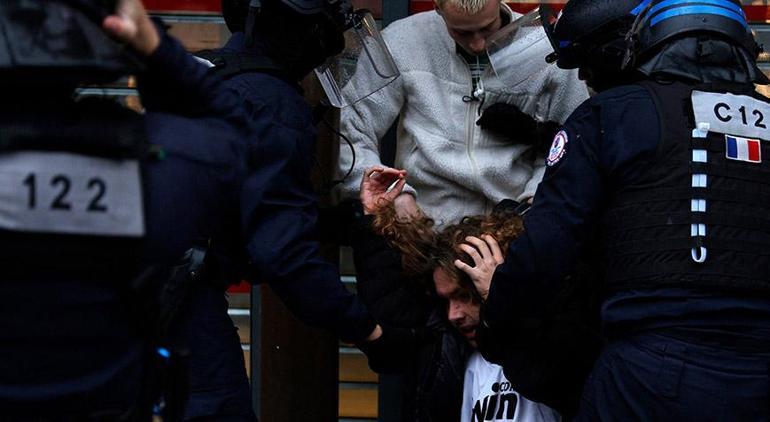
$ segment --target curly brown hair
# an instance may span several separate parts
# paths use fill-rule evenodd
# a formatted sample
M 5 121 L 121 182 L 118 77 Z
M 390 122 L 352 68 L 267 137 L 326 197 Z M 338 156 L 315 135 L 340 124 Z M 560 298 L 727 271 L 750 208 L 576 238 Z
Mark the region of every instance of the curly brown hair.
M 489 215 L 466 216 L 459 223 L 446 227 L 438 233 L 435 229 L 435 222 L 423 213 L 408 220 L 400 218 L 391 203 L 388 207 L 383 207 L 375 217 L 373 224 L 375 231 L 386 238 L 390 244 L 401 252 L 403 272 L 406 276 L 419 280 L 429 279 L 434 269 L 440 267 L 453 279 L 458 281 L 463 288 L 473 289 L 473 285 L 467 274 L 455 267 L 454 261 L 459 259 L 473 267 L 473 259 L 458 247 L 465 242 L 465 238 L 469 236 L 479 237 L 487 233 L 496 239 L 502 251 L 507 250 L 508 244 L 524 231 L 522 217 L 509 208 L 497 209 Z

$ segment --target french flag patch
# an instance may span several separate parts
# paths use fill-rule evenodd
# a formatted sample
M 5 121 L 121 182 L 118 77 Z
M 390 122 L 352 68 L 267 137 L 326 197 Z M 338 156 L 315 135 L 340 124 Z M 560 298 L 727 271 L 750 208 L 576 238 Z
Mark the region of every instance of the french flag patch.
M 743 138 L 729 135 L 725 135 L 726 141 L 726 158 L 734 160 L 755 163 L 761 163 L 761 147 L 760 140 Z

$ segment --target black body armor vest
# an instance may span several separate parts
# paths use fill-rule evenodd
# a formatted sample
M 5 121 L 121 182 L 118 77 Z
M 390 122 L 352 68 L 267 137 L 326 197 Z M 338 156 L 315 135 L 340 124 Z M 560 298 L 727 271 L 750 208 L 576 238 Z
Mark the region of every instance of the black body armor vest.
M 0 177 L 4 186 L 0 191 L 0 265 L 4 277 L 26 278 L 45 277 L 52 279 L 71 276 L 124 281 L 135 277 L 139 271 L 145 233 L 143 165 L 148 149 L 143 117 L 109 100 L 86 99 L 79 102 L 65 102 L 55 105 L 43 104 L 38 108 L 17 110 L 5 109 L 0 115 Z
M 632 186 L 623 186 L 609 202 L 601 227 L 607 286 L 610 291 L 658 287 L 702 287 L 730 291 L 753 291 L 770 292 L 770 141 L 770 106 L 768 99 L 756 94 L 750 86 L 740 93 L 734 88 L 686 85 L 682 83 L 663 84 L 647 81 L 640 84 L 649 91 L 657 108 L 661 125 L 660 140 L 656 156 L 650 160 L 648 173 Z

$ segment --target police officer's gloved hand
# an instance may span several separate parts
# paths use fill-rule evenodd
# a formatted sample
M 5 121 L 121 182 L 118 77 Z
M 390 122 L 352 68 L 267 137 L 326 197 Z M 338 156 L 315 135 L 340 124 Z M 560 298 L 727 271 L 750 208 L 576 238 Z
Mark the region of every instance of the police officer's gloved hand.
M 364 215 L 362 204 L 357 200 L 349 199 L 340 202 L 339 204 L 333 207 L 325 207 L 319 208 L 318 221 L 318 235 L 322 243 L 332 243 L 346 246 L 350 246 L 352 242 L 353 236 L 359 235 L 361 230 L 368 230 L 371 224 L 372 217 Z
M 405 362 L 409 362 L 409 356 L 414 353 L 414 348 L 417 342 L 417 330 L 411 329 L 386 326 L 381 324 L 382 330 L 382 334 L 377 340 L 358 343 L 358 348 L 367 356 L 369 366 L 374 372 L 381 373 L 391 373 L 403 371 Z
M 532 206 L 526 202 L 521 203 L 515 200 L 511 199 L 504 199 L 497 203 L 491 212 L 492 215 L 496 215 L 502 217 L 506 217 L 510 218 L 516 216 L 523 216 L 528 210 Z
M 514 143 L 533 145 L 537 145 L 541 144 L 547 140 L 549 145 L 558 128 L 559 124 L 552 122 L 546 122 L 542 123 L 537 121 L 531 116 L 521 111 L 517 106 L 505 103 L 495 103 L 484 110 L 481 116 L 476 123 L 481 128 L 502 136 Z

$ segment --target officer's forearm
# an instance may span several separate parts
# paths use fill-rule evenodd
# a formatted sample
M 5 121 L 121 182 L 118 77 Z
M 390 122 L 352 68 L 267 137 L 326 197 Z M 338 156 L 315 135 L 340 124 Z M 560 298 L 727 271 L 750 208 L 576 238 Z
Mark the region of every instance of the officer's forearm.
M 270 280 L 271 287 L 291 311 L 295 315 L 306 324 L 326 329 L 336 333 L 344 342 L 357 343 L 365 340 L 373 335 L 377 325 L 364 306 L 355 295 L 347 291 L 340 281 L 336 271 L 323 271 L 319 268 L 306 268 L 301 271 L 294 272 L 287 277 L 276 280 Z
M 138 86 L 144 107 L 151 111 L 163 111 L 186 115 L 190 117 L 211 116 L 226 118 L 237 118 L 244 122 L 246 119 L 239 107 L 236 95 L 225 87 L 221 80 L 210 73 L 208 68 L 195 60 L 182 46 L 177 40 L 165 33 L 160 34 L 160 43 L 153 53 L 146 58 L 147 71 L 138 76 Z

